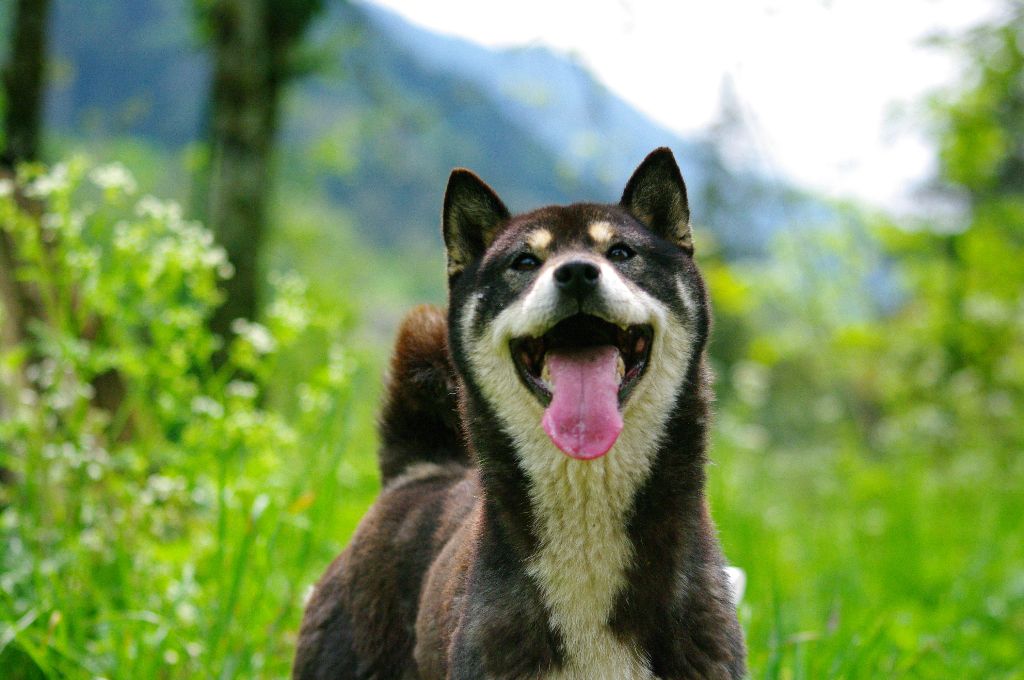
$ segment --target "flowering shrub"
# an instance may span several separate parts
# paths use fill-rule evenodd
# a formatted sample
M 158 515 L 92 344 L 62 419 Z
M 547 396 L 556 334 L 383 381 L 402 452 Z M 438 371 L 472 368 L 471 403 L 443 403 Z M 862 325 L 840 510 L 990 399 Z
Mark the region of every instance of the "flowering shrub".
M 205 324 L 220 299 L 218 281 L 233 273 L 224 253 L 202 225 L 185 219 L 177 204 L 137 194 L 136 181 L 120 163 L 91 168 L 80 158 L 49 168 L 24 168 L 15 180 L 0 180 L 0 229 L 13 247 L 17 270 L 4 273 L 40 301 L 20 343 L 0 349 L 0 461 L 9 478 L 0 491 L 0 667 L 64 677 L 190 677 L 222 668 L 229 674 L 281 674 L 291 656 L 283 631 L 295 628 L 303 590 L 323 561 L 276 563 L 275 550 L 310 553 L 312 540 L 339 485 L 338 464 L 356 363 L 342 343 L 344 331 L 311 303 L 304 283 L 294 275 L 275 275 L 263 323 L 238 319 L 227 347 Z M 269 397 L 279 359 L 296 346 L 308 351 L 312 343 L 324 357 L 290 398 Z M 0 320 L 13 321 L 12 313 L 0 306 Z M 296 404 L 287 413 L 268 404 Z M 214 363 L 214 354 L 223 348 L 224 361 Z M 276 665 L 265 669 L 269 650 Z

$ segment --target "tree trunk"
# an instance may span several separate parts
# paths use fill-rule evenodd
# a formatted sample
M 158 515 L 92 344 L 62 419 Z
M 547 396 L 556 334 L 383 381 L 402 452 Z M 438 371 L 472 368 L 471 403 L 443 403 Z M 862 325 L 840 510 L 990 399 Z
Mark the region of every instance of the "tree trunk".
M 11 25 L 11 58 L 3 73 L 6 104 L 4 120 L 6 142 L 3 157 L 4 164 L 10 169 L 15 163 L 36 159 L 38 154 L 46 46 L 46 31 L 50 0 L 17 0 Z
M 0 180 L 11 180 L 16 164 L 38 159 L 46 48 L 46 31 L 50 0 L 17 0 L 12 17 L 10 39 L 10 57 L 2 72 L 5 104 L 4 125 L 5 145 L 1 157 Z M 3 327 L 0 331 L 0 340 L 7 344 L 20 343 L 28 338 L 28 326 L 31 319 L 42 317 L 40 302 L 33 288 L 13 277 L 17 263 L 9 235 L 0 229 L 0 302 L 5 310 Z M 32 209 L 26 200 L 25 209 Z
M 225 301 L 215 314 L 212 328 L 226 337 L 230 334 L 231 321 L 238 318 L 254 319 L 258 311 L 260 282 L 260 255 L 266 229 L 271 153 L 278 115 L 279 83 L 273 63 L 274 48 L 268 36 L 269 10 L 267 0 L 217 0 L 211 16 L 214 69 L 210 92 L 211 156 L 208 220 L 234 268 L 234 276 L 224 283 Z

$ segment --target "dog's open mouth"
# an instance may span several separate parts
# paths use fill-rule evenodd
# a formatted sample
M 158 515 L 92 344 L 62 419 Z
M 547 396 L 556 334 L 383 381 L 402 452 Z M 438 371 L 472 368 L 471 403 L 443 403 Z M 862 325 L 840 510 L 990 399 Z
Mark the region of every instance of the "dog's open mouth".
M 650 325 L 635 325 L 624 329 L 592 315 L 580 314 L 564 319 L 540 337 L 524 337 L 513 339 L 511 343 L 512 355 L 521 378 L 525 384 L 546 407 L 552 399 L 552 386 L 549 366 L 547 359 L 549 353 L 579 353 L 595 347 L 610 346 L 617 350 L 616 371 L 620 382 L 617 393 L 620 405 L 624 402 L 643 374 L 649 357 L 653 332 Z
M 650 325 L 634 325 L 624 329 L 594 316 L 581 314 L 562 320 L 541 336 L 515 338 L 510 345 L 512 357 L 522 381 L 546 408 L 542 426 L 560 449 L 572 456 L 585 459 L 598 457 L 610 449 L 622 428 L 621 408 L 644 374 L 648 364 L 654 331 Z

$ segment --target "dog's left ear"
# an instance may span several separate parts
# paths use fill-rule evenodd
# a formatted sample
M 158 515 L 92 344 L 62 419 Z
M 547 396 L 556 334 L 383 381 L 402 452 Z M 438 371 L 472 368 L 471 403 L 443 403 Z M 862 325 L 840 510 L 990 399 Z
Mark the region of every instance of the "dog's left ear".
M 471 171 L 459 167 L 451 172 L 445 194 L 442 221 L 443 237 L 447 248 L 449 277 L 459 274 L 472 259 L 481 256 L 492 241 L 502 223 L 509 219 L 510 213 L 493 189 Z
M 636 169 L 627 184 L 620 204 L 657 235 L 678 245 L 688 253 L 693 254 L 693 247 L 686 187 L 678 166 L 670 149 L 663 146 L 650 153 Z

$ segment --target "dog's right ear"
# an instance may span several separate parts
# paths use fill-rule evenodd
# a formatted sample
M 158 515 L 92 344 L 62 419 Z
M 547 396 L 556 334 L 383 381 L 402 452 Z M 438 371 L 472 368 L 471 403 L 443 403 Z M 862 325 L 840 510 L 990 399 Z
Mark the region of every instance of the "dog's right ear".
M 475 258 L 480 257 L 493 240 L 500 225 L 511 217 L 509 211 L 491 187 L 469 170 L 459 168 L 452 171 L 445 194 L 442 221 L 443 235 L 447 251 L 449 277 L 457 275 Z

